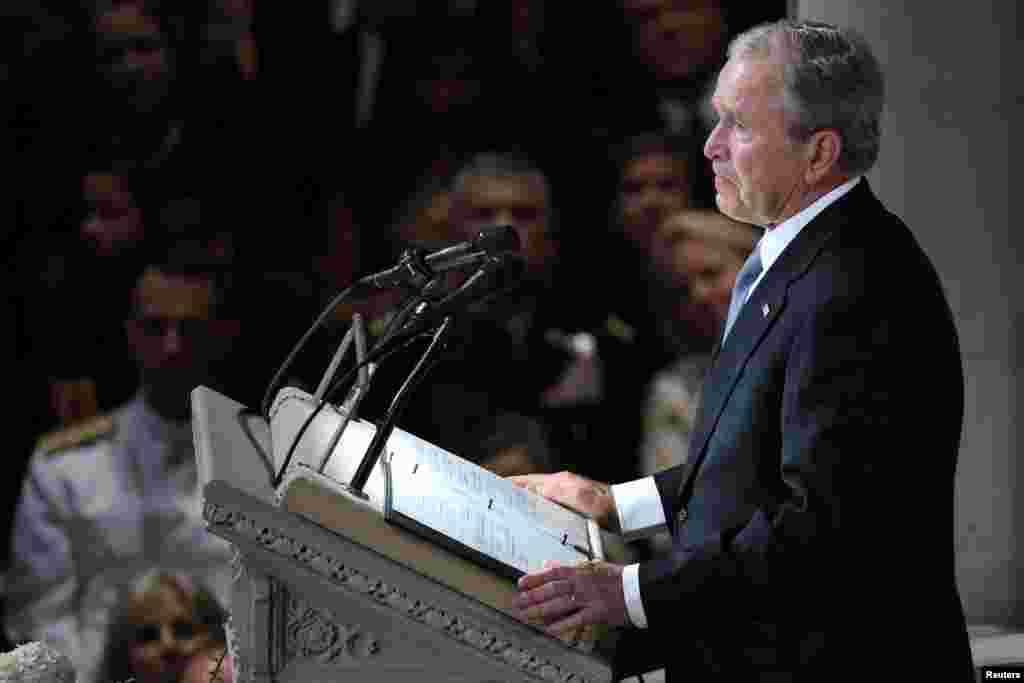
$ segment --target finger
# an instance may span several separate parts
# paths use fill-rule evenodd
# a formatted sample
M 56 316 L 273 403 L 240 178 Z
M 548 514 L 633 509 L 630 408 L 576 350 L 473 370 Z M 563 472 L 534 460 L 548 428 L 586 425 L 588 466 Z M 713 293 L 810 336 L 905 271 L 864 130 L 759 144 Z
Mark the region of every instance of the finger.
M 523 608 L 531 605 L 545 602 L 564 596 L 569 596 L 574 594 L 574 588 L 572 583 L 567 580 L 552 580 L 532 589 L 520 592 L 517 597 L 516 602 L 516 606 Z
M 560 565 L 545 568 L 533 573 L 527 574 L 519 578 L 517 586 L 520 591 L 530 590 L 538 587 L 546 583 L 563 579 L 567 579 L 574 575 L 575 571 L 573 568 L 564 566 Z
M 550 569 L 561 566 L 563 565 L 560 562 L 555 560 L 545 560 L 542 565 L 542 569 Z
M 524 488 L 531 488 L 538 487 L 542 482 L 541 477 L 545 475 L 529 474 L 525 474 L 521 475 L 512 475 L 505 478 L 515 485 Z
M 545 626 L 573 612 L 578 610 L 578 606 L 572 595 L 561 595 L 552 599 L 532 605 L 524 609 L 517 610 L 521 619 L 530 622 L 539 622 Z
M 545 632 L 553 636 L 559 636 L 568 632 L 573 632 L 589 623 L 587 610 L 575 610 L 563 618 L 548 624 L 545 628 Z

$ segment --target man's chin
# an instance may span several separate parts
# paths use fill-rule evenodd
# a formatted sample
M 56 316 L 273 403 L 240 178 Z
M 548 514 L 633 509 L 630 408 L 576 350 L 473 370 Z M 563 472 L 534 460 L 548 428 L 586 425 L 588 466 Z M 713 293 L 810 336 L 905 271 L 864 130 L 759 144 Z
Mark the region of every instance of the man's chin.
M 725 196 L 719 191 L 715 197 L 716 205 L 719 211 L 727 217 L 739 222 L 757 225 L 760 223 L 745 210 L 743 206 L 736 201 L 735 197 Z
M 737 216 L 737 205 L 735 201 L 735 197 L 724 196 L 722 192 L 717 192 L 715 196 L 715 202 L 719 211 L 724 215 L 735 220 L 741 220 L 735 216 Z

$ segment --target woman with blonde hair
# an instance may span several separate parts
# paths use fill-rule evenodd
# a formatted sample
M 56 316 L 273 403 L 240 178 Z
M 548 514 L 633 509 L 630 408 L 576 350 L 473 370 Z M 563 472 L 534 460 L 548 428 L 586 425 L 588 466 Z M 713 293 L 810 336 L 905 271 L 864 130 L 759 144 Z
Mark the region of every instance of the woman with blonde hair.
M 228 614 L 209 590 L 186 575 L 155 569 L 144 574 L 126 590 L 108 630 L 108 636 L 97 683 L 104 683 L 130 680 L 134 683 L 191 683 L 192 679 L 230 683 L 231 678 L 228 658 L 224 656 L 226 645 L 224 625 Z
M 681 314 L 705 319 L 718 339 L 728 311 L 732 289 L 738 272 L 757 242 L 758 235 L 751 226 L 734 221 L 716 212 L 683 210 L 670 215 L 660 225 L 653 238 L 653 250 L 657 266 L 686 296 L 680 298 L 680 305 L 687 311 Z M 640 456 L 642 473 L 653 473 L 687 461 L 689 435 L 696 415 L 704 375 L 710 362 L 710 353 L 698 353 L 683 356 L 656 374 L 649 386 L 646 399 L 644 433 Z

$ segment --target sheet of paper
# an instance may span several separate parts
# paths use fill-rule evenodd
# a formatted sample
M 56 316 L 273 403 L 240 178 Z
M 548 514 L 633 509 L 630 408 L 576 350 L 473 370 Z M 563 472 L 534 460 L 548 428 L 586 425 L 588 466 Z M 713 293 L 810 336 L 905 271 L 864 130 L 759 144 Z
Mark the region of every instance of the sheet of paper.
M 403 482 L 426 468 L 440 487 L 453 493 L 458 492 L 465 500 L 473 500 L 486 506 L 495 515 L 515 518 L 515 523 L 527 527 L 533 527 L 560 543 L 590 550 L 590 541 L 585 518 L 551 501 L 516 486 L 506 479 L 452 454 L 433 444 L 407 432 L 396 430 L 387 442 L 387 451 L 390 455 L 393 481 Z

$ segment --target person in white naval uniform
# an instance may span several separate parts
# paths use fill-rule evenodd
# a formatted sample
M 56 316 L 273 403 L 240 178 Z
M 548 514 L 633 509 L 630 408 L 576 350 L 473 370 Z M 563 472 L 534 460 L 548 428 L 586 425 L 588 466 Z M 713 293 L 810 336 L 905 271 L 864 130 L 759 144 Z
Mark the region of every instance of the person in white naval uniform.
M 214 370 L 238 329 L 217 315 L 218 281 L 210 272 L 194 272 L 179 265 L 163 264 L 146 268 L 139 277 L 126 330 L 140 367 L 140 389 L 133 399 L 113 412 L 41 440 L 32 458 L 17 508 L 11 542 L 12 559 L 7 581 L 5 627 L 11 642 L 46 641 L 71 658 L 82 681 L 91 680 L 103 649 L 104 634 L 120 588 L 153 567 L 186 573 L 207 584 L 223 604 L 229 604 L 231 546 L 208 532 L 202 520 L 189 411 L 189 391 L 200 382 L 214 387 Z

